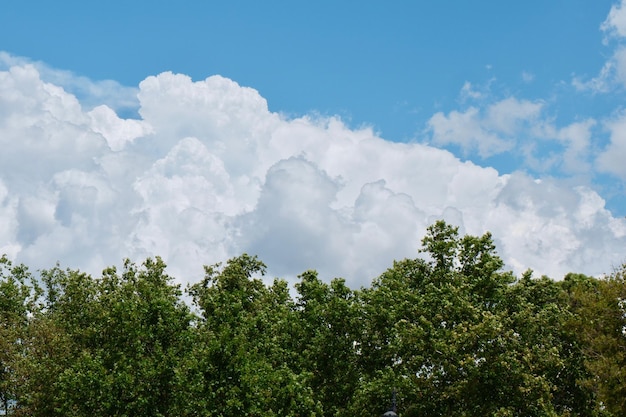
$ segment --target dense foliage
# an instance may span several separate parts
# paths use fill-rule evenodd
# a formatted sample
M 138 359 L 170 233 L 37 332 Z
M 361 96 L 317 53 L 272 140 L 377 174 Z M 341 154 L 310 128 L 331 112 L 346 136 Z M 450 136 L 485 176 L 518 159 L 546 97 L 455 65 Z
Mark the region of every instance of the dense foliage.
M 560 281 L 505 272 L 490 235 L 460 237 L 456 228 L 439 221 L 430 227 L 423 241 L 423 257 L 398 261 L 367 288 L 349 289 L 342 279 L 321 280 L 315 271 L 304 271 L 292 292 L 284 280 L 264 281 L 265 265 L 255 257 L 243 255 L 220 265 L 205 267 L 205 279 L 182 290 L 167 273 L 162 259 L 149 259 L 139 266 L 126 261 L 122 270 L 107 268 L 99 278 L 56 266 L 35 276 L 24 265 L 14 265 L 5 257 L 0 258 L 0 415 L 38 416 L 378 416 L 389 406 L 392 391 L 396 391 L 398 411 L 403 416 L 626 416 L 626 266 L 602 279 L 572 273 Z

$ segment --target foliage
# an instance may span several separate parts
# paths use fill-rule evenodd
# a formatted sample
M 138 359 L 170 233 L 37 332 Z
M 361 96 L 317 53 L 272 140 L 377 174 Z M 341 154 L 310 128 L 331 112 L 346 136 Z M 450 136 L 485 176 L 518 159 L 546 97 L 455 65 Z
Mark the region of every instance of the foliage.
M 0 414 L 37 416 L 337 416 L 370 416 L 382 414 L 388 408 L 393 390 L 401 416 L 626 416 L 626 265 L 604 279 L 569 273 L 563 281 L 533 277 L 530 270 L 519 278 L 504 270 L 489 232 L 481 236 L 459 236 L 457 228 L 438 221 L 428 228 L 419 257 L 397 261 L 366 288 L 350 289 L 341 277 L 323 281 L 314 270 L 302 273 L 292 292 L 285 280 L 264 278 L 266 267 L 258 258 L 244 254 L 221 265 L 206 266 L 204 279 L 186 288 L 186 296 L 167 273 L 164 261 L 150 258 L 139 266 L 126 260 L 121 271 L 107 267 L 99 278 L 57 266 L 33 276 L 25 265 L 13 265 L 5 256 L 0 259 Z
M 457 237 L 457 229 L 438 221 L 430 228 L 422 243 L 429 260 L 417 259 L 397 262 L 367 289 L 363 291 L 366 329 L 363 342 L 363 370 L 371 372 L 365 386 L 367 399 L 355 398 L 352 413 L 362 414 L 379 404 L 392 383 L 397 388 L 401 406 L 417 415 L 456 415 L 473 416 L 496 415 L 565 415 L 571 407 L 553 394 L 565 381 L 555 380 L 569 359 L 563 351 L 559 323 L 567 312 L 557 305 L 547 304 L 535 309 L 537 295 L 530 288 L 536 284 L 529 276 L 517 283 L 508 272 L 500 272 L 502 261 L 498 258 L 490 235 Z M 371 393 L 372 387 L 380 387 L 378 393 Z
M 204 268 L 206 272 L 204 280 L 192 286 L 189 291 L 202 316 L 198 326 L 198 337 L 194 352 L 194 384 L 193 388 L 196 406 L 210 416 L 250 415 L 255 416 L 314 416 L 320 414 L 320 405 L 315 402 L 311 388 L 306 383 L 308 375 L 294 372 L 295 353 L 293 347 L 292 326 L 296 325 L 293 306 L 284 281 L 276 281 L 269 289 L 257 275 L 263 275 L 266 266 L 256 258 L 244 254 L 229 261 L 222 270 L 219 265 Z
M 359 314 L 359 305 L 355 295 L 345 284 L 344 279 L 333 279 L 329 285 L 321 281 L 315 271 L 308 271 L 300 276 L 300 281 L 296 286 L 298 297 L 296 316 L 299 330 L 296 347 L 299 354 L 298 369 L 308 375 L 307 381 L 314 394 L 314 399 L 324 405 L 323 416 L 333 416 L 341 413 L 354 394 L 360 375 L 357 360 L 358 347 L 357 342 L 361 337 Z
M 20 405 L 24 414 L 47 416 L 61 415 L 66 416 L 118 415 L 153 416 L 170 415 L 181 406 L 184 382 L 177 379 L 180 359 L 185 357 L 189 347 L 191 314 L 180 299 L 181 293 L 164 272 L 165 264 L 159 258 L 148 260 L 139 268 L 127 260 L 120 275 L 114 267 L 104 271 L 102 278 L 96 280 L 78 271 L 62 270 L 58 267 L 41 273 L 45 290 L 40 310 L 34 312 L 25 341 L 27 356 L 22 366 L 25 383 Z
M 34 301 L 39 290 L 38 286 L 33 281 L 28 269 L 23 265 L 14 266 L 6 256 L 1 256 L 0 261 L 0 410 L 7 415 L 17 399 L 19 394 L 20 378 L 16 372 L 19 359 L 24 355 L 23 342 L 28 326 L 28 313 L 32 310 Z
M 564 284 L 569 294 L 571 307 L 576 314 L 570 322 L 574 332 L 578 335 L 584 350 L 585 365 L 589 374 L 583 381 L 584 385 L 593 391 L 602 407 L 606 412 L 616 416 L 626 415 L 626 264 L 605 279 L 598 280 L 578 274 L 570 274 L 565 278 Z

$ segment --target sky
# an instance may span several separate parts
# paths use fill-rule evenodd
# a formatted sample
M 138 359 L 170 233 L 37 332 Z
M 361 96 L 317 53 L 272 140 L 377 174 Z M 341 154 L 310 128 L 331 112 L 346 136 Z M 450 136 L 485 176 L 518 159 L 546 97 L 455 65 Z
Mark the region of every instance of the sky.
M 120 2 L 5 0 L 0 7 L 0 252 L 35 269 L 52 267 L 56 263 L 95 274 L 127 257 L 136 262 L 160 255 L 181 284 L 202 278 L 203 267 L 243 253 L 257 254 L 268 266 L 268 276 L 291 279 L 308 269 L 317 269 L 324 280 L 343 276 L 352 287 L 366 286 L 397 259 L 416 257 L 427 226 L 441 218 L 457 226 L 462 234 L 480 235 L 490 230 L 507 268 L 519 274 L 528 269 L 559 279 L 569 271 L 597 275 L 608 273 L 626 261 L 626 2 L 575 0 L 504 2 L 495 0 L 420 2 L 299 2 L 295 1 L 169 2 L 164 0 Z

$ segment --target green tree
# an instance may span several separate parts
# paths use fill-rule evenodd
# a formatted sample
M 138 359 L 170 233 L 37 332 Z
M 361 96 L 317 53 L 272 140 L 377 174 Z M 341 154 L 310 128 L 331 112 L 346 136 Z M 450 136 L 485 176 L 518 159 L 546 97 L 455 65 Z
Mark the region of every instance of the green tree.
M 295 286 L 298 293 L 296 316 L 300 329 L 296 349 L 300 352 L 298 369 L 310 376 L 308 380 L 317 401 L 324 405 L 324 416 L 341 416 L 354 393 L 359 377 L 357 358 L 358 341 L 361 334 L 360 305 L 353 291 L 346 286 L 344 279 L 335 278 L 328 285 L 319 279 L 315 271 L 307 271 L 300 276 L 300 281 Z
M 608 415 L 619 416 L 626 415 L 626 264 L 602 280 L 578 274 L 569 274 L 566 278 L 564 284 L 570 296 L 570 302 L 575 315 L 571 323 L 582 344 L 585 355 L 585 364 L 589 374 L 584 380 L 584 385 L 593 391 L 601 407 Z
M 587 376 L 584 364 L 584 354 L 576 334 L 568 325 L 573 316 L 562 284 L 547 277 L 533 278 L 530 270 L 507 291 L 506 302 L 506 318 L 509 328 L 514 329 L 517 344 L 508 350 L 509 362 L 518 372 L 512 373 L 509 381 L 519 392 L 516 409 L 528 408 L 528 403 L 541 404 L 541 409 L 550 409 L 553 415 L 580 416 L 594 415 L 596 407 L 592 393 L 579 382 Z
M 570 365 L 580 366 L 580 358 L 562 330 L 568 316 L 567 305 L 560 301 L 558 285 L 545 285 L 545 280 L 532 280 L 530 274 L 517 283 L 511 273 L 501 271 L 503 264 L 497 255 L 490 235 L 459 237 L 457 228 L 438 221 L 430 227 L 422 243 L 426 258 L 400 261 L 374 281 L 372 287 L 363 291 L 365 329 L 363 333 L 361 362 L 364 375 L 350 410 L 357 415 L 366 413 L 386 398 L 393 387 L 397 388 L 399 406 L 414 415 L 442 416 L 453 415 L 469 416 L 504 415 L 542 416 L 551 415 L 589 415 L 589 403 L 578 404 L 574 397 L 583 391 L 576 384 L 576 373 L 568 371 Z M 541 297 L 545 289 L 549 294 Z
M 294 372 L 291 366 L 297 354 L 294 350 L 292 333 L 294 329 L 293 303 L 288 293 L 286 283 L 277 279 L 271 287 L 266 287 L 261 278 L 265 271 L 265 265 L 256 258 L 244 254 L 228 261 L 222 269 L 220 265 L 205 267 L 205 277 L 201 282 L 190 287 L 189 291 L 202 317 L 198 325 L 198 342 L 194 348 L 195 368 L 193 390 L 197 405 L 208 416 L 229 416 L 234 415 L 267 416 L 282 415 L 287 416 L 320 415 L 320 406 L 314 399 L 305 374 Z
M 178 398 L 183 391 L 184 378 L 179 375 L 179 365 L 189 349 L 190 313 L 180 298 L 181 292 L 165 273 L 165 264 L 157 258 L 146 260 L 140 268 L 127 260 L 120 275 L 114 267 L 104 271 L 102 278 L 96 280 L 78 271 L 62 270 L 58 267 L 42 272 L 42 281 L 46 290 L 41 309 L 31 320 L 27 342 L 28 356 L 23 367 L 27 395 L 20 399 L 22 408 L 27 415 L 67 416 L 118 415 L 151 416 L 184 415 L 184 398 Z
M 24 355 L 23 340 L 26 334 L 28 322 L 28 316 L 34 307 L 34 302 L 37 295 L 37 288 L 32 281 L 32 276 L 25 265 L 15 265 L 5 256 L 1 256 L 0 261 L 0 408 L 6 416 L 12 411 L 18 399 L 20 380 L 17 370 L 20 359 Z
M 294 299 L 285 280 L 263 281 L 266 267 L 258 258 L 244 254 L 225 263 L 206 267 L 204 279 L 186 289 L 193 303 L 188 307 L 160 257 L 138 265 L 126 260 L 121 271 L 109 267 L 96 279 L 79 271 L 55 267 L 41 272 L 37 282 L 23 265 L 15 266 L 5 257 L 0 258 L 0 414 L 39 416 L 324 416 L 342 417 L 382 413 L 388 405 L 393 390 L 402 416 L 586 416 L 605 417 L 626 415 L 626 265 L 603 280 L 570 273 L 560 282 L 544 277 L 534 278 L 529 270 L 518 279 L 504 269 L 491 236 L 459 236 L 457 228 L 439 221 L 427 229 L 419 258 L 397 261 L 366 288 L 351 290 L 341 278 L 323 282 L 314 270 L 303 272 L 295 286 Z

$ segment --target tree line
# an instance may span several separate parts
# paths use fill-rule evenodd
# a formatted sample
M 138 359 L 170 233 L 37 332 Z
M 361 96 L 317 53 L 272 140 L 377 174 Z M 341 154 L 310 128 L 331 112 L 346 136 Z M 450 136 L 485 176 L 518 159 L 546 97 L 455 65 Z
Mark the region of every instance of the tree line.
M 121 270 L 111 267 L 95 278 L 82 272 L 57 266 L 34 275 L 25 265 L 15 265 L 5 257 L 0 258 L 0 415 L 37 416 L 376 416 L 385 412 L 394 390 L 400 416 L 626 416 L 626 266 L 601 279 L 572 273 L 557 281 L 528 272 L 518 277 L 504 270 L 490 234 L 459 236 L 458 229 L 441 221 L 429 226 L 419 257 L 397 261 L 366 288 L 350 289 L 342 278 L 326 282 L 312 270 L 301 274 L 292 294 L 286 280 L 278 279 L 267 285 L 263 279 L 266 267 L 258 258 L 244 254 L 221 265 L 206 266 L 204 279 L 183 289 L 168 274 L 161 258 L 149 258 L 139 265 L 126 260 Z

